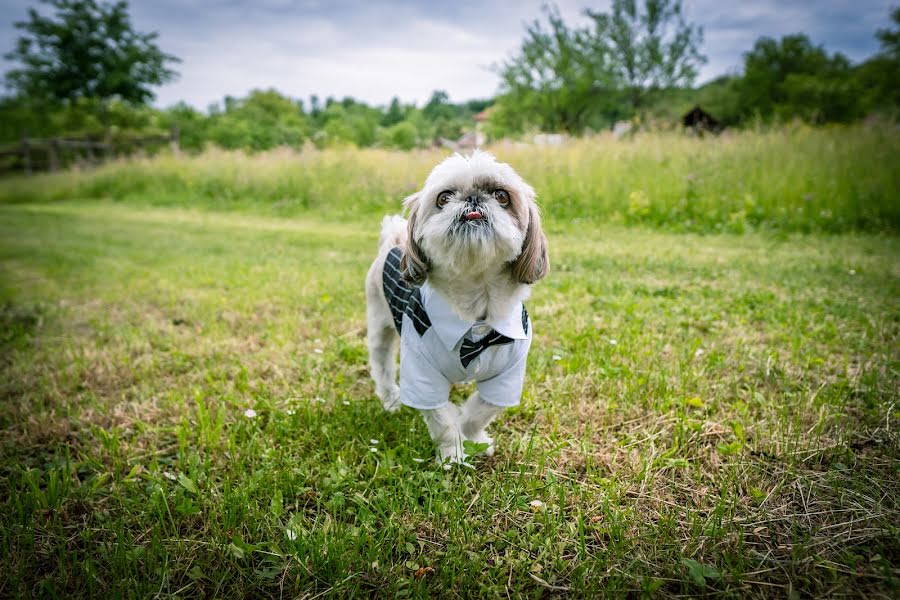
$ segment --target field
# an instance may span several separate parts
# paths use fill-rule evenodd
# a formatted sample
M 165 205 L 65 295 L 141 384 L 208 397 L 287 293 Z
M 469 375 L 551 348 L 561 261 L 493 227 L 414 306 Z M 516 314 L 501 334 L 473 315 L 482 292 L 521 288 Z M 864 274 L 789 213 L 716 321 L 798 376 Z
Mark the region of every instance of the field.
M 446 472 L 435 463 L 425 425 L 412 410 L 384 414 L 368 379 L 362 280 L 376 245 L 378 216 L 395 211 L 441 154 L 344 150 L 247 156 L 220 153 L 123 161 L 91 171 L 0 182 L 0 557 L 0 596 L 83 597 L 209 596 L 214 597 L 560 597 L 567 596 L 896 597 L 900 586 L 900 237 L 900 142 L 890 132 L 858 128 L 740 133 L 708 141 L 662 134 L 627 140 L 593 139 L 559 149 L 497 147 L 540 192 L 551 246 L 552 271 L 527 302 L 536 329 L 523 402 L 493 425 L 498 454 Z

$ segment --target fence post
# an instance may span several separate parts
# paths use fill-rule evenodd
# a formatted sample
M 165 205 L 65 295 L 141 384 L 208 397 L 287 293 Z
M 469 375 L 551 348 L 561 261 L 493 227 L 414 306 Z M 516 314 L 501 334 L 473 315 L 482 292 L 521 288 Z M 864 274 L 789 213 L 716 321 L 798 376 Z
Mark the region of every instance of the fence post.
M 24 171 L 26 176 L 31 176 L 32 174 L 31 156 L 28 137 L 27 136 L 23 136 L 21 141 L 23 158 Z
M 60 147 L 59 138 L 52 138 L 48 147 L 48 156 L 49 168 L 52 173 L 59 170 Z
M 170 146 L 173 154 L 178 155 L 180 152 L 180 128 L 177 126 L 173 126 L 171 130 L 170 137 Z

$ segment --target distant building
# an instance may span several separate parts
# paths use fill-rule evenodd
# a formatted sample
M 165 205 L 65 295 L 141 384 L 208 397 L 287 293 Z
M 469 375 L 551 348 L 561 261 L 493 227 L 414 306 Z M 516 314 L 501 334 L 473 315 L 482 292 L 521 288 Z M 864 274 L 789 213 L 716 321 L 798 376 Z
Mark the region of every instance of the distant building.
M 459 152 L 467 152 L 478 148 L 484 145 L 486 141 L 486 137 L 483 131 L 482 124 L 489 118 L 490 107 L 472 116 L 475 125 L 472 129 L 466 132 L 457 140 L 452 140 L 445 138 L 438 138 L 437 145 Z
M 702 134 L 706 132 L 718 133 L 724 129 L 723 125 L 709 113 L 705 111 L 699 106 L 696 106 L 683 116 L 682 121 L 685 128 L 693 130 L 695 133 Z

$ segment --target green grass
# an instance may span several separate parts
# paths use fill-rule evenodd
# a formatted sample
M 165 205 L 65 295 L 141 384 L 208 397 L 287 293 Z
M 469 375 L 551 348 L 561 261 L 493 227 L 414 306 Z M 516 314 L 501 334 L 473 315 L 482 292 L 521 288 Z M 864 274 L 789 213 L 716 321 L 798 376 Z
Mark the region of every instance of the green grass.
M 574 220 L 645 225 L 678 231 L 743 233 L 752 230 L 800 232 L 900 231 L 900 137 L 891 125 L 813 128 L 802 126 L 764 131 L 730 131 L 719 137 L 693 138 L 675 133 L 645 133 L 619 142 L 607 134 L 576 141 L 561 148 L 505 145 L 490 148 L 501 158 L 516 166 L 538 191 L 550 223 L 564 225 Z M 162 157 L 116 162 L 92 171 L 6 180 L 0 188 L 0 204 L 65 201 L 72 199 L 106 199 L 138 205 L 197 207 L 285 216 L 315 215 L 331 220 L 377 216 L 397 209 L 397 201 L 418 188 L 433 165 L 447 154 L 442 150 L 407 153 L 374 149 L 294 152 L 285 149 L 251 156 L 238 153 L 212 152 L 192 157 Z
M 382 413 L 367 375 L 363 277 L 376 246 L 379 200 L 343 223 L 310 211 L 295 218 L 273 217 L 264 202 L 256 215 L 107 202 L 32 202 L 0 206 L 0 503 L 0 595 L 71 598 L 103 596 L 328 597 L 363 595 L 426 597 L 709 595 L 768 597 L 838 595 L 896 597 L 900 583 L 900 468 L 898 331 L 900 327 L 900 240 L 882 235 L 684 234 L 553 216 L 563 197 L 546 192 L 553 271 L 528 301 L 535 329 L 523 402 L 493 425 L 498 455 L 445 473 L 434 461 L 425 425 L 412 410 Z M 120 165 L 74 178 L 75 190 L 98 179 L 130 174 Z M 410 181 L 428 156 L 411 155 Z M 57 179 L 36 181 L 41 190 L 63 184 Z

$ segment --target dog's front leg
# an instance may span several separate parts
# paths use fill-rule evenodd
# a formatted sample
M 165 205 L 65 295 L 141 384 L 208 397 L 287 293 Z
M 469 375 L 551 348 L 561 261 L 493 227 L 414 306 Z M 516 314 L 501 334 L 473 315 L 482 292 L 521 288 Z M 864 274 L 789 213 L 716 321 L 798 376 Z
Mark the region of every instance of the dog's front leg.
M 436 447 L 438 460 L 443 463 L 449 468 L 449 464 L 465 462 L 463 443 L 464 438 L 460 428 L 460 408 L 454 404 L 449 402 L 444 406 L 437 409 L 421 411 L 432 439 Z
M 476 443 L 485 443 L 489 445 L 483 453 L 488 456 L 493 456 L 495 448 L 493 440 L 486 432 L 486 428 L 490 423 L 504 408 L 484 402 L 476 390 L 467 400 L 462 407 L 459 421 L 461 432 L 465 438 Z

